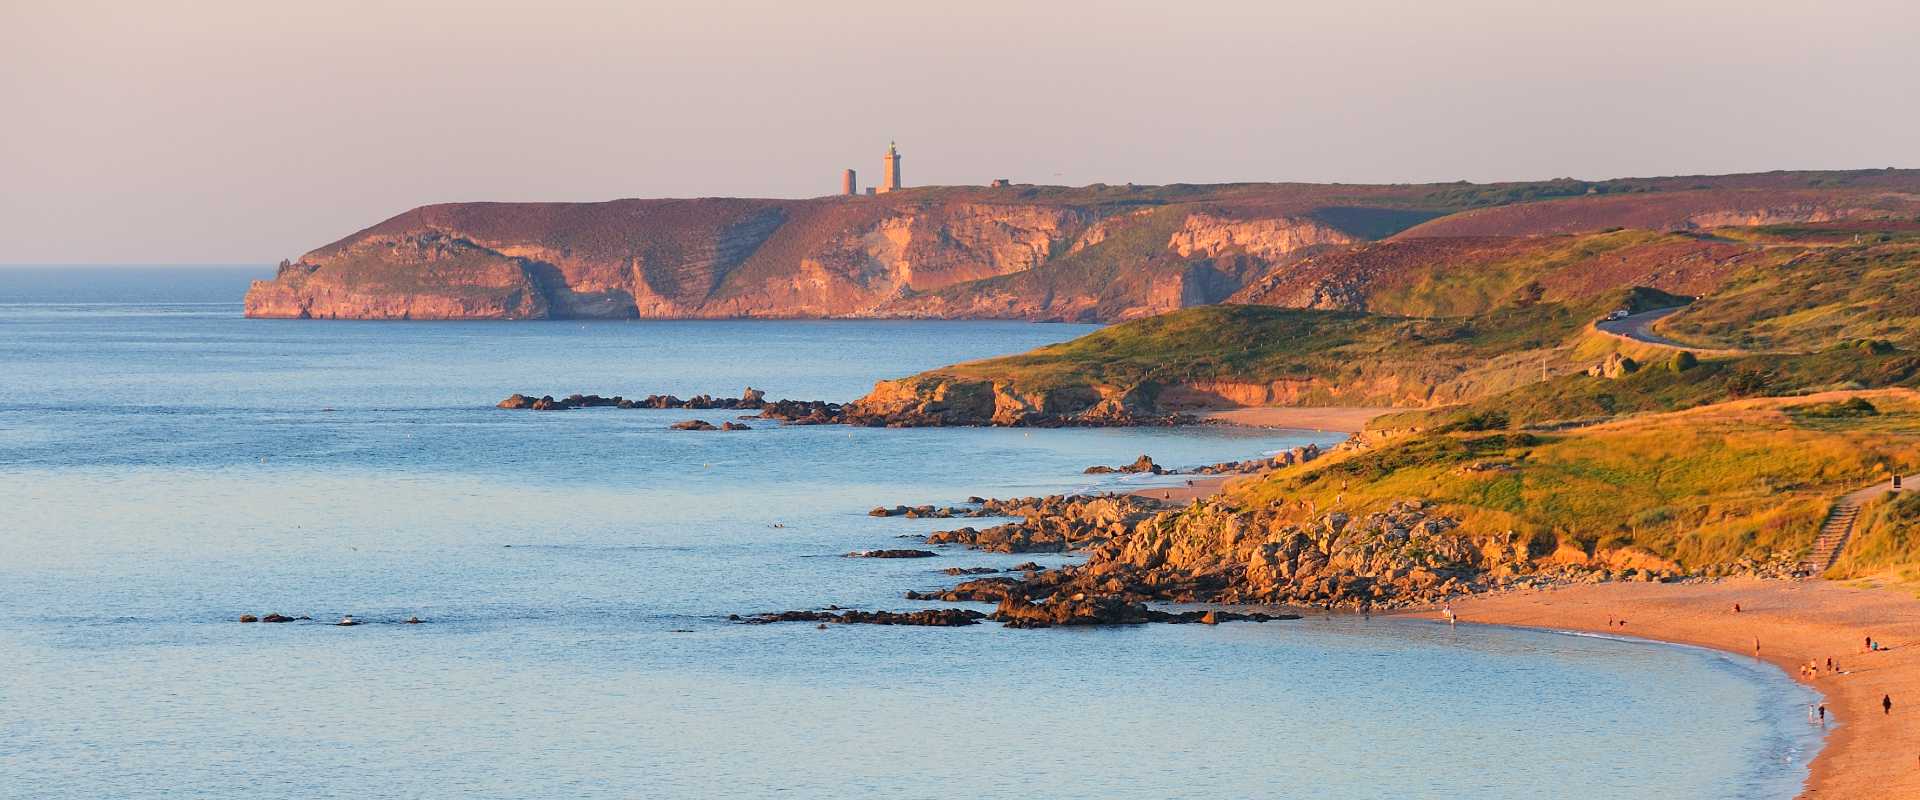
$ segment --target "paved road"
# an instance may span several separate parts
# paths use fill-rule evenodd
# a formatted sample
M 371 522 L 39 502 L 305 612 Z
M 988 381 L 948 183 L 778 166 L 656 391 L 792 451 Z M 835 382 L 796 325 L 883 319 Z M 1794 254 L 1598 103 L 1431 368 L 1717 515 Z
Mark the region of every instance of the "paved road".
M 1617 320 L 1602 320 L 1595 323 L 1595 327 L 1600 331 L 1640 342 L 1659 346 L 1688 349 L 1698 349 L 1685 344 L 1652 333 L 1650 329 L 1652 324 L 1685 308 L 1685 305 L 1636 313 Z
M 1840 503 L 1859 506 L 1891 491 L 1891 479 L 1880 481 L 1869 487 L 1847 494 L 1840 499 Z M 1913 491 L 1920 490 L 1920 474 L 1902 477 L 1902 491 Z

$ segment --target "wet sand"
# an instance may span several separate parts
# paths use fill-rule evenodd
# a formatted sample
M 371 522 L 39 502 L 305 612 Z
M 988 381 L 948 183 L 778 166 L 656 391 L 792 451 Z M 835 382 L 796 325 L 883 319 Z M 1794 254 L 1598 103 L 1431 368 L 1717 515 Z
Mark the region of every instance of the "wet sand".
M 1830 720 L 1828 740 L 1814 761 L 1803 798 L 1920 798 L 1920 600 L 1895 590 L 1855 588 L 1827 581 L 1792 582 L 1748 580 L 1693 584 L 1613 583 L 1507 593 L 1464 599 L 1452 604 L 1461 621 L 1606 633 L 1703 646 L 1752 657 L 1757 638 L 1760 656 L 1825 695 Z M 1798 669 L 1812 660 L 1824 665 L 1818 677 L 1803 678 Z M 1864 641 L 1869 635 L 1891 650 L 1864 652 Z M 1882 712 L 1882 695 L 1890 695 L 1894 703 L 1891 715 Z M 1823 669 L 1829 656 L 1838 663 L 1838 675 Z M 1626 620 L 1625 626 L 1608 626 L 1609 618 Z M 1783 709 L 1783 714 L 1800 715 L 1804 709 Z

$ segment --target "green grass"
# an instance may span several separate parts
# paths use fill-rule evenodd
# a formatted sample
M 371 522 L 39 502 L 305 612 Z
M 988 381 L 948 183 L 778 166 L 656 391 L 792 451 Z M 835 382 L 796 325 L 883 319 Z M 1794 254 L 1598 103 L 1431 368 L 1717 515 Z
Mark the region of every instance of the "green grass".
M 1762 355 L 1700 361 L 1684 370 L 1676 368 L 1674 355 L 1645 366 L 1622 379 L 1609 379 L 1577 374 L 1558 377 L 1457 406 L 1399 412 L 1374 419 L 1370 428 L 1390 430 L 1452 426 L 1499 411 L 1512 427 L 1541 427 L 1642 413 L 1670 411 L 1742 398 L 1791 395 L 1824 390 L 1920 386 L 1920 353 L 1902 352 L 1829 351 L 1804 355 Z
M 1278 472 L 1261 482 L 1235 489 L 1231 496 L 1248 505 L 1279 503 L 1360 513 L 1379 510 L 1409 496 L 1429 500 L 1463 521 L 1466 531 L 1485 534 L 1513 530 L 1538 554 L 1569 546 L 1589 553 L 1622 548 L 1648 553 L 1694 569 L 1807 548 L 1833 497 L 1920 465 L 1920 427 L 1893 434 L 1869 417 L 1839 417 L 1820 427 L 1793 424 L 1790 400 L 1774 399 L 1645 417 L 1562 432 L 1480 432 L 1432 433 L 1398 440 L 1345 459 Z M 1905 394 L 1878 397 L 1872 402 L 1901 416 L 1920 414 L 1920 400 Z
M 1920 240 L 1807 249 L 1782 264 L 1747 270 L 1723 287 L 1662 324 L 1661 328 L 1689 341 L 1721 342 L 1741 349 L 1806 351 L 1820 349 L 1851 340 L 1883 340 L 1904 347 L 1920 345 Z
M 1878 498 L 1862 508 L 1855 530 L 1846 547 L 1827 575 L 1839 579 L 1865 577 L 1904 567 L 1910 568 L 1920 561 L 1920 492 L 1904 491 L 1897 494 Z
M 1601 305 L 1539 304 L 1501 309 L 1475 318 L 1401 318 L 1350 312 L 1286 309 L 1258 306 L 1211 306 L 1194 308 L 1110 327 L 1078 339 L 1018 355 L 964 363 L 929 372 L 921 377 L 983 379 L 1006 383 L 1017 392 L 1034 394 L 1083 386 L 1128 390 L 1199 381 L 1228 381 L 1242 383 L 1301 382 L 1306 404 L 1395 404 L 1426 396 L 1432 386 L 1458 380 L 1505 354 L 1556 346 L 1585 327 Z

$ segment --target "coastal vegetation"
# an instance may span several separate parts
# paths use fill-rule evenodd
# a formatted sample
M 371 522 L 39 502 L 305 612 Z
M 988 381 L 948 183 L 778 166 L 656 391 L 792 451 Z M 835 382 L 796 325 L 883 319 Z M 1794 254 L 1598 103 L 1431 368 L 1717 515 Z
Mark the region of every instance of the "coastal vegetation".
M 1248 505 L 1307 502 L 1312 508 L 1368 513 L 1416 496 L 1460 520 L 1464 529 L 1517 530 L 1536 556 L 1570 548 L 1585 556 L 1630 548 L 1692 570 L 1801 554 L 1834 497 L 1920 466 L 1920 394 L 1894 389 L 1808 403 L 1800 398 L 1770 398 L 1712 404 L 1685 411 L 1629 416 L 1616 421 L 1559 431 L 1482 431 L 1471 426 L 1404 437 L 1345 458 L 1278 471 L 1264 480 L 1236 488 L 1229 496 Z
M 1224 520 L 1252 514 L 1266 530 L 1324 524 L 1327 513 L 1376 516 L 1414 499 L 1451 523 L 1450 535 L 1479 543 L 1510 539 L 1531 570 L 1562 563 L 1632 565 L 1680 574 L 1796 570 L 1837 496 L 1920 468 L 1920 296 L 1909 285 L 1919 247 L 1904 220 L 1729 227 L 1689 234 L 1628 229 L 1441 247 L 1387 242 L 1349 251 L 1336 262 L 1350 274 L 1366 275 L 1342 309 L 1233 305 L 1194 308 L 1126 323 L 1029 353 L 958 364 L 888 384 L 893 408 L 914 408 L 898 396 L 997 395 L 976 421 L 1024 425 L 1033 418 L 1001 414 L 1006 397 L 1041 399 L 1021 407 L 1028 412 L 1112 414 L 1116 404 L 1139 415 L 1214 405 L 1399 406 L 1368 424 L 1368 446 L 1239 481 L 1209 507 Z M 1895 501 L 1870 508 L 1834 574 L 1851 574 L 1917 562 L 1911 514 Z M 1680 307 L 1644 335 L 1603 335 L 1593 323 L 1603 316 Z M 1621 285 L 1594 274 L 1649 277 L 1654 285 Z M 1710 347 L 1673 347 L 1671 338 Z

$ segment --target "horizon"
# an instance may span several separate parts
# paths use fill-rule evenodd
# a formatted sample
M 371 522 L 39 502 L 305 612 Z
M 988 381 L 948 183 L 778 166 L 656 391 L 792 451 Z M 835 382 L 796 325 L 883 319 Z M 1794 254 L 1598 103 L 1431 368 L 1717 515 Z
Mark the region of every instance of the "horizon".
M 0 202 L 0 263 L 275 263 L 407 209 L 434 203 L 482 200 L 560 202 L 631 197 L 811 197 L 833 194 L 846 167 L 873 183 L 888 140 L 902 143 L 905 185 L 982 185 L 995 178 L 1053 185 L 1253 182 L 1362 183 L 1543 180 L 1566 175 L 1668 175 L 1915 165 L 1908 131 L 1920 125 L 1920 108 L 1897 102 L 1920 60 L 1904 34 L 1920 10 L 1883 0 L 1831 5 L 1636 2 L 1599 9 L 1548 10 L 1515 0 L 1476 0 L 1439 7 L 1378 0 L 1336 8 L 1207 2 L 1168 17 L 1149 4 L 994 5 L 936 12 L 869 1 L 801 8 L 745 1 L 669 9 L 592 2 L 553 10 L 424 1 L 396 7 L 364 2 L 270 11 L 234 1 L 179 9 L 94 3 L 15 3 L 0 11 L 0 40 L 13 80 L 0 83 L 0 101 L 18 112 L 0 163 L 11 189 Z M 97 236 L 104 221 L 122 235 Z
M 1627 175 L 1603 177 L 1562 176 L 1523 180 L 1394 182 L 1368 183 L 1341 181 L 1228 181 L 1212 183 L 1176 182 L 1161 184 L 1029 184 L 1016 182 L 1016 186 L 1034 186 L 1044 188 L 1083 189 L 1098 186 L 1127 185 L 1154 188 L 1173 186 L 1225 186 L 1229 185 L 1290 184 L 1373 186 L 1449 185 L 1457 184 L 1492 185 L 1561 180 L 1595 183 L 1611 181 L 1810 172 L 1850 173 L 1857 172 L 1911 171 L 1920 169 L 1889 166 L 1822 169 L 1785 168 L 1733 173 L 1684 172 L 1665 175 Z M 43 262 L 0 262 L 0 269 L 124 268 L 245 269 L 263 268 L 275 269 L 279 260 L 250 262 L 147 261 Z M 833 193 L 802 197 L 745 196 L 615 197 L 593 200 L 517 200 L 481 199 L 446 201 L 452 203 L 588 204 L 631 200 L 682 200 L 733 199 L 773 201 L 822 199 L 837 196 Z M 941 189 L 978 188 L 981 184 L 940 184 L 902 187 L 906 189 Z M 323 246 L 340 237 L 309 245 L 299 253 L 285 258 L 295 261 L 310 249 Z M 393 212 L 365 224 L 372 225 L 419 207 L 415 206 Z

